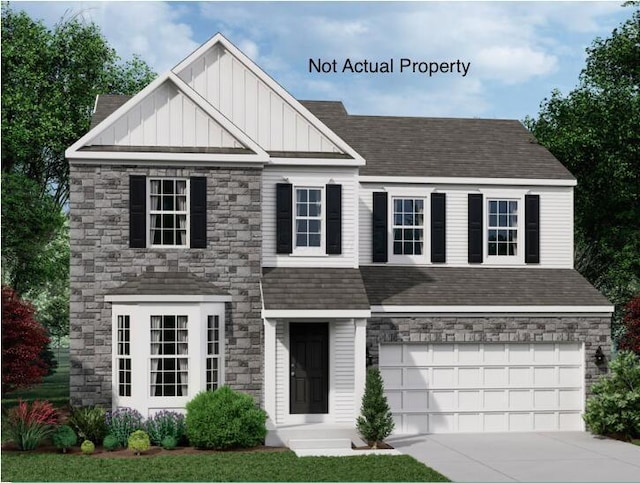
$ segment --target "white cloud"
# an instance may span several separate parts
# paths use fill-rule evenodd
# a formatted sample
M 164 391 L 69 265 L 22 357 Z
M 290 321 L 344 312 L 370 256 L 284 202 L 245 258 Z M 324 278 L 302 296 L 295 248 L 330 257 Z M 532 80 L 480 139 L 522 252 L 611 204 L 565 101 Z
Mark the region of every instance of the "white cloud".
M 197 47 L 198 43 L 194 41 L 192 28 L 181 19 L 185 9 L 173 9 L 170 3 L 162 2 L 46 2 L 30 3 L 26 2 L 12 5 L 14 9 L 24 9 L 35 19 L 43 19 L 46 25 L 53 26 L 63 15 L 67 18 L 76 15 L 81 19 L 94 22 L 99 25 L 104 35 L 110 44 L 122 58 L 127 59 L 134 54 L 140 55 L 153 69 L 160 73 L 169 69 Z
M 554 71 L 557 65 L 557 58 L 541 51 L 536 51 L 529 47 L 510 47 L 492 46 L 481 50 L 475 54 L 474 69 L 482 78 L 493 79 L 509 84 L 513 84 L 525 81 L 536 76 L 543 76 Z

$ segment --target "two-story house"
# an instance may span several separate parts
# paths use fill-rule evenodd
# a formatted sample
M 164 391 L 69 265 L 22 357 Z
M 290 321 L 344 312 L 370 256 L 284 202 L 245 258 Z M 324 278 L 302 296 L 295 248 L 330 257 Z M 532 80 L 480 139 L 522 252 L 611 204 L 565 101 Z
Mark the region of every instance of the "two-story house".
M 583 429 L 581 415 L 591 382 L 606 369 L 595 353 L 610 354 L 610 303 L 573 269 L 573 176 L 518 121 L 364 116 L 348 114 L 341 102 L 298 101 L 219 33 L 135 96 L 98 96 L 91 130 L 68 150 L 71 185 L 71 402 L 133 407 L 147 415 L 163 409 L 181 409 L 196 393 L 225 384 L 254 396 L 267 412 L 271 429 L 316 424 L 352 427 L 359 411 L 367 364 L 380 366 L 398 432 L 461 432 Z

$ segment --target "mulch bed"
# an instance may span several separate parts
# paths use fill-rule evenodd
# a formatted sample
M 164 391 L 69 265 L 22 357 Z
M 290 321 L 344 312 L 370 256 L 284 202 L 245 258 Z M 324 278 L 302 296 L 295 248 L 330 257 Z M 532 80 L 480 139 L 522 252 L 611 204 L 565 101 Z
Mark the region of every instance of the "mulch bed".
M 153 446 L 147 451 L 137 456 L 131 451 L 127 449 L 122 449 L 114 451 L 106 451 L 101 447 L 97 447 L 91 456 L 101 458 L 132 458 L 156 456 L 198 454 L 198 455 L 207 454 L 237 452 L 245 452 L 249 453 L 262 452 L 281 452 L 288 451 L 288 448 L 280 447 L 259 446 L 251 448 L 241 448 L 222 451 L 218 450 L 202 450 L 191 447 L 178 447 L 172 450 L 165 450 L 159 447 Z M 2 452 L 37 454 L 62 454 L 62 451 L 52 445 L 42 445 L 31 451 L 22 451 L 18 450 L 14 443 L 7 443 L 2 445 Z M 78 446 L 67 449 L 67 454 L 74 456 L 85 456 Z
M 390 449 L 395 449 L 390 444 L 383 442 L 378 443 L 376 450 L 377 449 L 381 450 Z M 373 449 L 369 446 L 356 446 L 352 444 L 352 449 L 357 450 L 368 450 Z

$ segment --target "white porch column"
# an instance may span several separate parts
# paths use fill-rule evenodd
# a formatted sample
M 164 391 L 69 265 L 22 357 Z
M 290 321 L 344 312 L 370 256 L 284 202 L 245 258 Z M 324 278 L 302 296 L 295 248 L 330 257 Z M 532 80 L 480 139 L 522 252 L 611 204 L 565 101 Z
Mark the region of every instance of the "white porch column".
M 267 413 L 270 420 L 275 426 L 276 418 L 276 321 L 271 319 L 263 319 L 264 327 L 264 408 Z
M 359 416 L 363 397 L 366 378 L 366 319 L 354 319 L 355 330 L 354 341 L 354 407 L 355 419 Z

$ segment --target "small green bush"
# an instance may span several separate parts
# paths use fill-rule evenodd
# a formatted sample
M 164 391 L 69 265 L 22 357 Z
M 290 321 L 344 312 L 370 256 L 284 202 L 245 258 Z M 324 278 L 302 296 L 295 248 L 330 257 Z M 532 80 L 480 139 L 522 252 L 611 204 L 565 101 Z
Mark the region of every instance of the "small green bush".
M 121 445 L 117 437 L 111 434 L 109 434 L 104 438 L 103 442 L 103 446 L 105 450 L 109 451 L 113 451 L 121 447 Z
M 81 450 L 83 454 L 88 455 L 92 454 L 95 450 L 95 446 L 93 442 L 89 440 L 85 440 L 81 445 Z
M 172 436 L 179 444 L 185 437 L 185 419 L 184 415 L 173 411 L 163 410 L 148 418 L 143 427 L 149 435 L 150 440 L 153 445 L 162 446 L 162 442 L 166 436 Z
M 143 419 L 142 415 L 137 410 L 125 407 L 106 413 L 106 422 L 107 432 L 116 438 L 120 446 L 125 447 L 131 434 L 144 428 Z
M 99 406 L 86 406 L 78 408 L 71 408 L 71 413 L 68 420 L 68 424 L 72 427 L 79 437 L 84 440 L 101 442 L 107 433 L 106 420 L 105 418 L 106 414 L 104 409 Z
M 52 441 L 55 447 L 62 450 L 65 454 L 67 449 L 77 444 L 77 435 L 71 427 L 67 425 L 60 425 L 54 432 L 52 437 Z
M 161 442 L 161 447 L 166 450 L 171 450 L 175 449 L 177 445 L 177 441 L 175 437 L 168 435 L 169 436 L 165 436 Z
M 215 391 L 205 391 L 198 394 L 186 405 L 186 418 L 187 436 L 191 445 L 199 448 L 216 449 L 223 449 L 243 447 L 252 447 L 262 444 L 266 435 L 266 412 L 257 408 L 251 396 L 234 391 L 227 386 L 223 386 Z
M 356 429 L 369 444 L 373 449 L 377 448 L 377 444 L 382 441 L 391 434 L 395 426 L 392 416 L 384 391 L 383 381 L 378 368 L 369 368 L 366 378 L 364 395 L 362 400 L 361 415 L 357 419 Z
M 609 366 L 611 373 L 608 377 L 603 377 L 592 386 L 592 396 L 587 400 L 585 413 L 583 417 L 589 429 L 595 434 L 622 436 L 629 440 L 640 437 L 640 357 L 630 351 L 624 351 L 619 353 Z
M 149 437 L 147 433 L 141 430 L 137 430 L 129 437 L 128 442 L 128 449 L 134 451 L 135 454 L 138 455 L 142 452 L 146 451 L 151 447 Z

